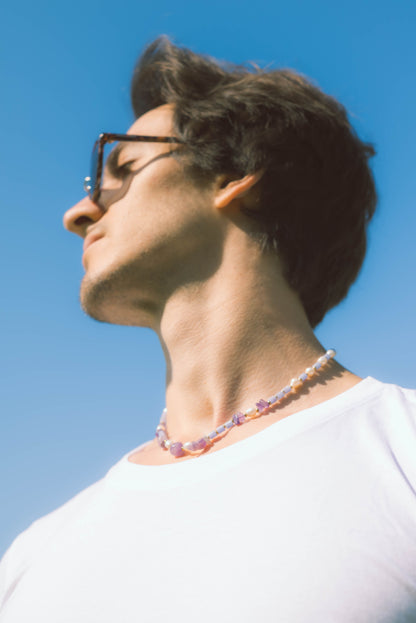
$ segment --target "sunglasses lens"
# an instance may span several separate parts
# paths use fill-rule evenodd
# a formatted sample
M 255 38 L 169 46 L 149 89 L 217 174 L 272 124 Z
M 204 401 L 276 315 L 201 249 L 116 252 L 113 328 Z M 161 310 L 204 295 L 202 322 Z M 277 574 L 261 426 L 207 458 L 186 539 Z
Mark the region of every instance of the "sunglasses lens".
M 101 190 L 116 190 L 121 188 L 127 173 L 123 164 L 128 158 L 120 158 L 120 152 L 123 146 L 129 143 L 121 143 L 117 141 L 108 141 L 103 148 L 103 169 L 101 179 Z

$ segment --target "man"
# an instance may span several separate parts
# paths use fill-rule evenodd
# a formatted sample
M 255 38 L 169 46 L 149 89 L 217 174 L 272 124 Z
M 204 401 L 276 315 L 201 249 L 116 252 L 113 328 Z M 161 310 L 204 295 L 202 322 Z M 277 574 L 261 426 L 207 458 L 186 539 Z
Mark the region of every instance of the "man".
M 335 351 L 325 351 L 312 332 L 328 310 L 345 297 L 364 259 L 367 224 L 375 209 L 375 188 L 367 160 L 374 151 L 356 136 L 341 105 L 298 75 L 290 71 L 255 72 L 219 64 L 159 39 L 144 52 L 133 76 L 132 97 L 136 119 L 126 135 L 102 135 L 95 146 L 91 175 L 86 180 L 87 196 L 65 214 L 65 227 L 84 238 L 81 302 L 85 312 L 102 322 L 153 328 L 159 336 L 167 361 L 166 407 L 154 439 L 129 453 L 100 481 L 19 535 L 3 560 L 1 623 L 34 622 L 226 621 L 366 623 L 416 621 L 416 392 L 355 375 L 334 360 Z M 106 160 L 105 145 L 114 147 Z

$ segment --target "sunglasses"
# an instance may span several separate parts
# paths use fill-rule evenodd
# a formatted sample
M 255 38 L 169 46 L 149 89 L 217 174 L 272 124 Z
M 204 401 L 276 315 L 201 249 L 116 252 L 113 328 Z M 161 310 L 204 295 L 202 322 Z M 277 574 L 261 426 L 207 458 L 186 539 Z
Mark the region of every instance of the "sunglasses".
M 120 141 L 127 142 L 142 142 L 165 143 L 171 143 L 182 144 L 184 142 L 175 137 L 157 136 L 148 136 L 124 134 L 102 133 L 94 143 L 91 159 L 90 175 L 84 178 L 84 189 L 87 193 L 92 201 L 96 201 L 100 193 L 103 174 L 103 159 L 105 145 Z

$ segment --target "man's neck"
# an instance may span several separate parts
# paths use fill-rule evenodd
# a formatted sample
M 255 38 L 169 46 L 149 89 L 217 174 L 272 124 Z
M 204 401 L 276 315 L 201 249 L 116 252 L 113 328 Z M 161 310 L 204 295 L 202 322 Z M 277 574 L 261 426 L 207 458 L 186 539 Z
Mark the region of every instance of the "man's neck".
M 261 256 L 253 256 L 252 265 L 240 262 L 232 257 L 225 257 L 221 267 L 209 281 L 187 287 L 175 293 L 165 306 L 159 333 L 167 363 L 167 388 L 166 392 L 167 426 L 169 438 L 183 442 L 198 439 L 229 419 L 235 411 L 248 409 L 261 397 L 266 398 L 282 388 L 316 361 L 325 351 L 314 335 L 297 296 L 276 272 L 276 265 Z M 315 382 L 313 390 L 303 392 L 296 404 L 300 409 L 326 398 L 329 383 L 343 388 L 360 380 L 334 362 L 330 367 L 332 376 L 338 377 L 338 383 L 329 380 L 328 371 L 322 375 L 323 385 Z M 291 404 L 282 406 L 282 412 L 293 411 Z

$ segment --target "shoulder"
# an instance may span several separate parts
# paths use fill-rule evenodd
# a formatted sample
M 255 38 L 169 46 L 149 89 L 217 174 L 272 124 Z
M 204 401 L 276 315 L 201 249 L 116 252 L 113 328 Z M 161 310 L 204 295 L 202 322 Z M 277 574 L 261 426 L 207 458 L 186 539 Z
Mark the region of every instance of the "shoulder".
M 356 414 L 358 421 L 362 423 L 366 422 L 379 431 L 392 438 L 399 433 L 402 439 L 405 432 L 415 439 L 416 435 L 416 390 L 402 387 L 394 384 L 383 382 L 368 376 L 361 384 L 362 388 L 350 406 Z
M 396 423 L 402 423 L 406 422 L 410 425 L 415 424 L 416 412 L 416 389 L 405 388 L 395 384 L 385 383 L 369 377 L 372 386 L 377 390 L 372 395 L 372 400 L 368 402 L 370 407 L 373 403 L 376 406 L 380 413 L 385 415 L 392 426 Z
M 416 493 L 416 390 L 402 387 L 398 385 L 382 382 L 369 377 L 369 390 L 367 398 L 355 406 L 355 423 L 358 437 L 372 456 L 376 454 L 388 457 L 406 478 Z
M 79 493 L 59 508 L 35 521 L 13 541 L 0 563 L 0 606 L 14 588 L 34 560 L 41 552 L 44 547 L 70 522 L 87 508 L 99 491 L 104 480 L 100 480 Z
M 409 418 L 411 421 L 416 415 L 416 389 L 407 388 L 391 383 L 384 382 L 368 376 L 356 385 L 352 387 L 351 391 L 347 391 L 339 396 L 339 404 L 347 409 L 356 410 L 360 412 L 377 412 L 381 418 L 387 417 L 392 423 L 394 414 L 398 418 Z
M 416 434 L 416 389 L 410 389 L 395 384 L 383 382 L 372 377 L 368 376 L 342 393 L 336 395 L 333 399 L 319 405 L 314 409 L 328 415 L 331 420 L 333 415 L 340 416 L 346 416 L 348 426 L 362 430 L 366 428 L 376 431 L 384 431 L 385 434 L 392 435 L 396 432 L 407 430 L 411 433 Z M 335 425 L 342 425 L 343 418 L 335 417 Z

